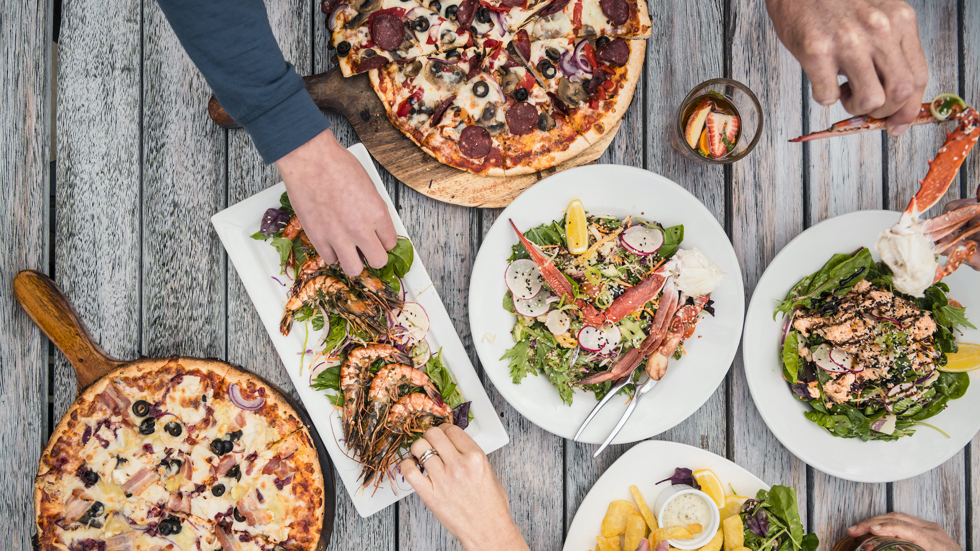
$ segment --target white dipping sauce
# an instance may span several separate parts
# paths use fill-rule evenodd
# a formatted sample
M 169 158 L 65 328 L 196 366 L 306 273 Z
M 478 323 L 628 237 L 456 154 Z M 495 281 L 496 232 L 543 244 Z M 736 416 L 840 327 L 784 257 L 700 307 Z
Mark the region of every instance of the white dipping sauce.
M 662 528 L 686 527 L 690 524 L 698 523 L 706 530 L 712 519 L 711 509 L 704 499 L 699 494 L 684 494 L 671 499 L 665 507 L 662 516 Z

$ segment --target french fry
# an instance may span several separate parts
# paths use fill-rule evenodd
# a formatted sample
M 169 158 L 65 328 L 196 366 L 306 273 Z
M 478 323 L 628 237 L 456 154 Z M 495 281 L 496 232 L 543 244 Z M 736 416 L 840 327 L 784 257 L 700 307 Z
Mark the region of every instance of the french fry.
M 734 550 L 735 551 L 752 551 L 748 548 L 743 546 L 744 547 L 739 547 Z
M 740 515 L 734 515 L 722 521 L 722 526 L 724 534 L 724 545 L 725 551 L 734 551 L 738 548 L 744 546 L 744 526 Z
M 608 538 L 621 535 L 625 533 L 628 516 L 636 511 L 632 503 L 624 500 L 617 500 L 610 503 L 601 525 L 601 532 L 603 537 Z
M 631 513 L 628 517 L 625 532 L 625 536 L 624 551 L 635 551 L 640 541 L 644 539 L 648 533 L 647 528 L 647 524 L 642 515 L 638 513 Z
M 660 528 L 654 531 L 650 536 L 649 541 L 651 550 L 655 550 L 660 543 L 666 540 L 673 539 L 692 539 L 693 535 L 690 531 L 683 527 L 676 527 L 672 528 Z
M 699 523 L 693 523 L 688 525 L 688 530 L 693 534 L 700 534 L 703 530 L 703 526 Z
M 698 549 L 697 551 L 720 551 L 722 547 L 723 543 L 723 530 L 719 529 L 716 533 L 714 537 L 705 545 Z
M 620 544 L 620 539 L 618 536 L 610 537 L 597 536 L 597 544 L 596 551 L 622 551 Z
M 630 486 L 630 490 L 640 512 L 651 531 L 659 530 L 659 526 L 655 516 L 650 509 L 636 485 Z

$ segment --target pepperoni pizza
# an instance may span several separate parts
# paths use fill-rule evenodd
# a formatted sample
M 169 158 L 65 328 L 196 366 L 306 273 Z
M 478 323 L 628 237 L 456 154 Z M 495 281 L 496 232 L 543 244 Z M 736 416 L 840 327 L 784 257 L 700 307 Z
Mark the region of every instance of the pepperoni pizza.
M 145 551 L 170 548 L 200 551 L 270 551 L 274 549 L 310 550 L 316 547 L 323 524 L 324 502 L 323 477 L 311 437 L 287 402 L 257 378 L 221 362 L 176 358 L 168 360 L 144 360 L 130 364 L 98 380 L 79 397 L 56 428 L 42 456 L 34 487 L 39 549 L 118 551 Z
M 650 35 L 650 21 L 645 0 L 350 0 L 322 0 L 338 61 L 345 77 L 367 71 L 393 125 L 440 162 L 478 174 L 506 176 L 530 173 L 557 165 L 601 140 L 626 112 L 641 74 L 646 40 Z

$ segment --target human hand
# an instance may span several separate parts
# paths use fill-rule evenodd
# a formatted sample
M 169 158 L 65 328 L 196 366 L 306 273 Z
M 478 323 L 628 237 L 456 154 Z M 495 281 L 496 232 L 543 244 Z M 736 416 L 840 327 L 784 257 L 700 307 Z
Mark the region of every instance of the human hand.
M 352 277 L 362 273 L 363 264 L 359 251 L 370 266 L 381 269 L 388 261 L 386 250 L 392 249 L 397 241 L 397 236 L 386 205 L 378 193 L 373 182 L 355 157 L 337 142 L 330 130 L 326 130 L 275 162 L 285 183 L 291 203 L 308 237 L 319 254 L 331 265 L 339 260 L 345 272 Z
M 780 40 L 798 60 L 811 82 L 813 99 L 822 105 L 831 105 L 839 99 L 846 110 L 853 115 L 864 115 L 887 120 L 887 129 L 894 136 L 906 131 L 919 112 L 929 73 L 918 32 L 915 12 L 906 2 L 899 0 L 767 0 L 767 8 Z M 838 85 L 838 74 L 847 76 L 847 82 Z
M 980 271 L 980 231 L 965 239 L 978 243 L 978 251 L 965 261 L 964 264 L 968 265 L 975 270 Z M 973 205 L 978 203 L 978 199 L 961 199 L 947 203 L 943 210 L 944 213 L 969 205 Z M 968 221 L 966 225 L 973 225 L 980 224 L 980 214 Z
M 431 427 L 411 447 L 412 457 L 401 462 L 401 473 L 441 524 L 469 551 L 524 550 L 529 549 L 510 515 L 508 497 L 493 471 L 482 449 L 458 426 Z M 431 448 L 438 454 L 430 456 L 424 463 L 425 475 L 420 470 L 415 460 Z
M 951 538 L 939 524 L 923 520 L 903 513 L 893 512 L 867 519 L 855 526 L 848 528 L 848 536 L 857 537 L 868 533 L 900 539 L 917 545 L 928 551 L 962 551 L 961 547 Z

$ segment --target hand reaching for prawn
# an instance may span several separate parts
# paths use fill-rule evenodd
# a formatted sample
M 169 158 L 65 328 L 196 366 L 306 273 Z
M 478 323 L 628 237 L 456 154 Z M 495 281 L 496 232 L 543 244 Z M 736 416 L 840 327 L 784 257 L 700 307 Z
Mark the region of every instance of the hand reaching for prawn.
M 915 517 L 901 513 L 892 512 L 868 519 L 848 529 L 848 536 L 857 537 L 868 533 L 900 539 L 913 543 L 929 551 L 962 551 L 961 547 L 951 538 L 939 524 L 925 521 Z
M 381 269 L 387 262 L 386 251 L 392 249 L 397 241 L 397 236 L 386 205 L 376 190 L 374 184 L 356 158 L 338 143 L 330 131 L 327 130 L 275 162 L 285 183 L 293 207 L 312 245 L 329 265 L 339 261 L 345 272 L 352 277 L 361 273 L 363 268 L 362 254 L 369 265 Z
M 968 265 L 975 270 L 980 271 L 980 233 L 976 233 L 966 239 L 978 243 L 978 251 L 964 261 L 964 264 Z M 960 199 L 948 203 L 943 210 L 944 214 L 962 207 L 978 204 L 978 199 Z M 976 224 L 980 224 L 980 214 L 966 223 L 971 226 Z
M 483 451 L 462 429 L 452 425 L 429 428 L 411 447 L 412 457 L 401 462 L 401 473 L 442 525 L 469 551 L 479 550 L 484 551 L 502 550 L 519 551 L 529 549 L 510 515 L 508 497 L 493 471 Z M 415 459 L 423 456 L 429 450 L 435 450 L 435 455 L 430 454 L 424 461 L 425 475 L 420 470 Z

